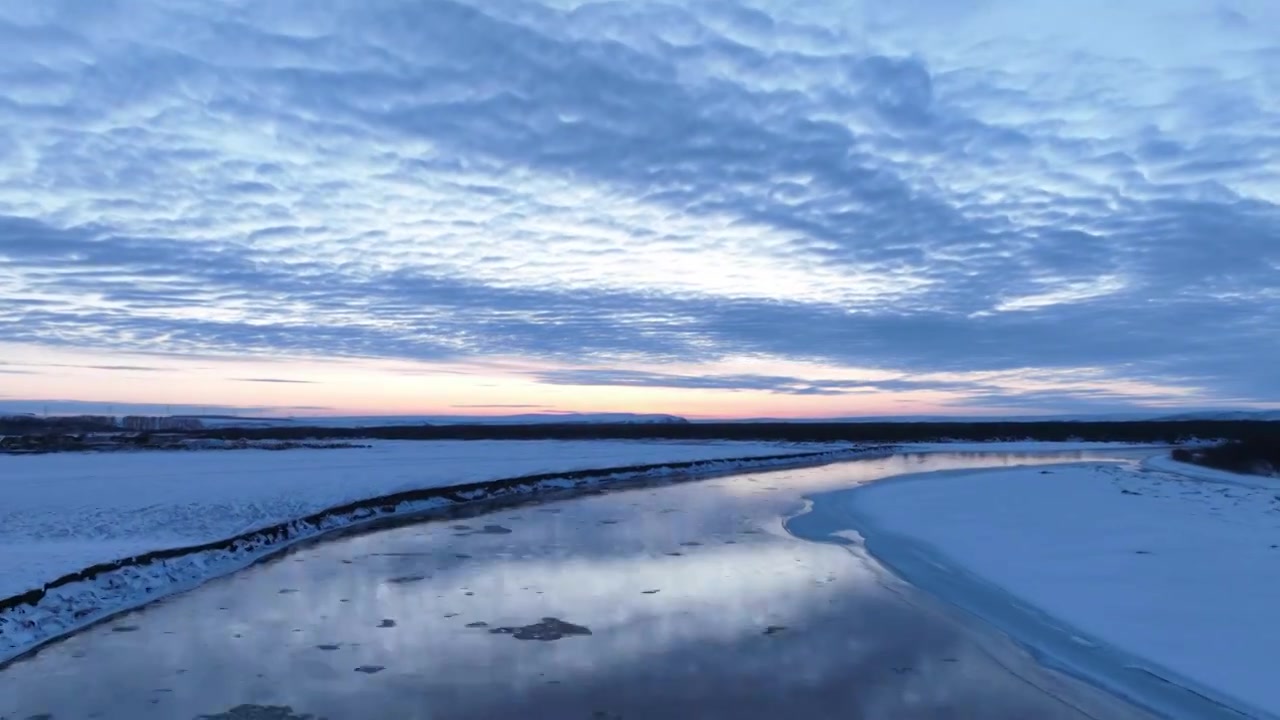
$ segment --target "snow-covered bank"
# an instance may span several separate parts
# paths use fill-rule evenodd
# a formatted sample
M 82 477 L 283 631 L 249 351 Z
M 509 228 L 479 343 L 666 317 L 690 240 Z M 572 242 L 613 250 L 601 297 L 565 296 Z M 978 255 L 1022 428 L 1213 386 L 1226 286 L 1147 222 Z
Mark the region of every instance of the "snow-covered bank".
M 777 443 L 578 441 L 373 441 L 371 448 L 268 451 L 112 453 L 0 457 L 0 598 L 23 592 L 65 574 L 99 563 L 153 550 L 199 544 L 291 520 L 349 502 L 406 491 L 537 474 L 660 463 L 777 455 L 812 451 L 821 447 Z
M 0 459 L 0 485 L 7 499 L 0 521 L 0 542 L 7 550 L 0 562 L 12 591 L 0 594 L 0 662 L 101 618 L 235 570 L 303 539 L 393 516 L 414 516 L 466 502 L 596 486 L 614 482 L 825 462 L 857 456 L 858 448 L 770 443 L 707 443 L 498 441 L 380 443 L 368 450 L 219 453 L 164 454 L 51 456 Z
M 1255 717 L 1280 717 L 1280 688 L 1273 680 L 1280 657 L 1280 623 L 1275 621 L 1280 587 L 1280 497 L 1265 488 L 1218 484 L 1130 465 L 1085 463 L 1059 466 L 907 476 L 815 498 L 815 508 L 827 513 L 826 524 L 859 530 L 872 553 L 913 582 L 981 616 L 1060 663 L 1118 691 L 1142 696 L 1144 687 L 1170 700 L 1174 688 L 1151 682 L 1147 673 Z

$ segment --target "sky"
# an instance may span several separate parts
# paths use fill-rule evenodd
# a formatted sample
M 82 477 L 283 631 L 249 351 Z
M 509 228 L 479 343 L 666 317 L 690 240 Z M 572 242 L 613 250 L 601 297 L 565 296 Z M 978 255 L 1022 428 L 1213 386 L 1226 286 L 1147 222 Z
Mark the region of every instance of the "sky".
M 282 415 L 635 411 L 696 417 L 1057 414 L 1280 406 L 1280 5 L 1272 0 L 805 0 L 583 2 L 579 0 L 48 0 L 0 5 L 0 411 L 68 412 L 160 408 Z

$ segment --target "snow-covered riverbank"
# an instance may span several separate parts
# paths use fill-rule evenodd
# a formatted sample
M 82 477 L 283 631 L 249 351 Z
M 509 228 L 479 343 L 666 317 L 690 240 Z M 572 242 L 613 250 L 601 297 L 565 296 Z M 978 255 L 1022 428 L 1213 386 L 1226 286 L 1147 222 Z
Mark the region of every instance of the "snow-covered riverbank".
M 856 446 L 718 442 L 690 443 L 617 441 L 376 442 L 373 448 L 202 453 L 68 454 L 0 458 L 0 545 L 5 551 L 0 558 L 0 661 L 106 616 L 236 570 L 298 541 L 390 516 L 406 516 L 471 501 L 600 486 L 611 482 L 823 462 L 857 456 Z
M 345 503 L 399 492 L 529 475 L 659 463 L 745 458 L 822 450 L 825 446 L 801 446 L 778 443 L 583 441 L 374 441 L 371 448 L 296 450 L 280 453 L 257 450 L 218 452 L 77 453 L 0 458 L 0 598 L 31 589 L 60 576 L 99 563 L 158 549 L 203 543 L 298 518 Z
M 1273 680 L 1280 654 L 1280 623 L 1276 622 L 1280 578 L 1280 485 L 1266 478 L 1214 477 L 1196 467 L 1177 475 L 1178 465 L 1155 460 L 1142 467 L 1110 463 L 1083 463 L 1051 467 L 927 474 L 893 479 L 816 498 L 829 530 L 858 529 L 873 554 L 917 585 L 983 617 L 1058 662 L 1121 692 L 1131 691 L 1143 671 L 1256 717 L 1280 716 L 1280 688 Z

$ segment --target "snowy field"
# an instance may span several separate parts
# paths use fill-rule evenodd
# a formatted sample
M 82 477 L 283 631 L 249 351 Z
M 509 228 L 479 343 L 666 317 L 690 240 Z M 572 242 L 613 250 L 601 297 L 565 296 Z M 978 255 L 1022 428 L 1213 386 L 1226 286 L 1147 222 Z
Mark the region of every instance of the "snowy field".
M 1280 717 L 1280 685 L 1275 682 L 1280 649 L 1280 480 L 1227 474 L 1152 457 L 1141 466 L 1100 463 L 920 475 L 874 483 L 830 496 L 863 535 L 872 553 L 918 584 L 926 585 L 1036 646 L 1045 637 L 1063 640 L 1058 647 L 1092 648 L 1119 661 L 1121 667 L 1136 666 L 1255 717 Z
M 0 598 L 13 596 L 94 564 L 159 549 L 206 543 L 300 517 L 348 502 L 405 491 L 535 474 L 659 463 L 755 457 L 826 450 L 833 446 L 783 443 L 589 441 L 373 441 L 371 448 L 272 451 L 254 450 L 207 452 L 70 453 L 0 457 Z

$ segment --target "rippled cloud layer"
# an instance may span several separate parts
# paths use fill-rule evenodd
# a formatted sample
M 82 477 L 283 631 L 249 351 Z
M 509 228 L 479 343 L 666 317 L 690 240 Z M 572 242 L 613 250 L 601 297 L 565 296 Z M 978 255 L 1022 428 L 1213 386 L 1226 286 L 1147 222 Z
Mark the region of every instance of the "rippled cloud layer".
M 1265 0 L 1175 0 L 1132 10 L 1099 1 L 930 0 L 842 2 L 315 1 L 53 1 L 0 6 L 0 278 L 0 340 L 27 353 L 0 376 L 0 395 L 57 397 L 57 371 L 30 358 L 40 349 L 119 355 L 380 360 L 453 365 L 500 357 L 529 366 L 510 374 L 545 394 L 477 399 L 476 404 L 554 404 L 556 388 L 657 388 L 767 394 L 781 406 L 802 395 L 841 398 L 851 413 L 863 395 L 929 391 L 932 404 L 1046 409 L 1157 403 L 1280 403 L 1280 376 L 1266 359 L 1280 355 L 1280 35 L 1280 7 Z M 324 385 L 265 367 L 222 376 L 238 385 Z M 821 368 L 798 377 L 783 371 L 734 372 L 740 361 Z

